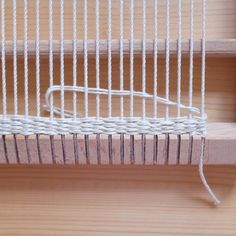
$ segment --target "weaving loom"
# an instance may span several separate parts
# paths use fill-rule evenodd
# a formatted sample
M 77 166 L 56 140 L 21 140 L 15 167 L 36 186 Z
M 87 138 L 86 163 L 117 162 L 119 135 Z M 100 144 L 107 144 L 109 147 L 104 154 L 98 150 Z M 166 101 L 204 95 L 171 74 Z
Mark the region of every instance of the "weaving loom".
M 234 45 L 234 41 L 206 40 L 206 0 L 177 0 L 107 1 L 62 1 L 43 0 L 27 1 L 1 1 L 1 114 L 0 118 L 1 152 L 1 163 L 66 163 L 91 164 L 199 164 L 200 177 L 215 203 L 219 202 L 210 189 L 203 175 L 203 162 L 207 131 L 206 127 L 207 117 L 205 106 L 205 86 L 206 54 L 224 54 L 226 49 Z M 212 158 L 208 163 L 217 164 Z

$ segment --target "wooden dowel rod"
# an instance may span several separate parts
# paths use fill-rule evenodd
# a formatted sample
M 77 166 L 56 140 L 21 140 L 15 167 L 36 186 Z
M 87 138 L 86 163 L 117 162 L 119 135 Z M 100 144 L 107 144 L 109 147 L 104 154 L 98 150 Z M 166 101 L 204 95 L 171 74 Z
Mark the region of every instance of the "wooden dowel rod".
M 215 56 L 219 55 L 220 56 L 228 55 L 236 56 L 236 39 L 225 39 L 219 40 L 206 40 L 206 54 Z M 48 56 L 49 52 L 49 40 L 40 40 L 40 54 Z M 65 55 L 72 55 L 73 48 L 73 44 L 72 40 L 64 40 L 64 51 Z M 134 55 L 141 55 L 142 51 L 142 40 L 134 40 Z M 13 41 L 7 40 L 5 44 L 5 52 L 7 56 L 13 55 Z M 107 40 L 100 40 L 100 55 L 107 55 L 108 47 Z M 95 40 L 88 40 L 88 54 L 95 55 L 96 49 Z M 153 47 L 154 45 L 153 40 L 146 40 L 146 55 L 153 55 Z M 28 40 L 28 55 L 35 55 L 35 48 L 36 44 L 34 40 Z M 119 55 L 119 40 L 112 40 L 112 55 Z M 18 56 L 23 56 L 24 48 L 24 44 L 23 40 L 17 40 L 17 52 Z M 53 51 L 54 55 L 59 55 L 60 51 L 60 40 L 53 40 Z M 158 40 L 158 54 L 165 54 L 165 40 Z M 182 54 L 188 54 L 189 52 L 190 45 L 189 41 L 182 41 Z M 172 40 L 170 43 L 170 54 L 177 54 L 177 40 Z M 198 55 L 201 51 L 201 41 L 197 39 L 194 43 L 194 53 Z M 77 40 L 77 53 L 83 55 L 84 46 L 83 40 Z M 130 47 L 129 40 L 124 40 L 124 55 L 129 55 Z M 1 54 L 1 46 L 0 48 L 0 56 Z

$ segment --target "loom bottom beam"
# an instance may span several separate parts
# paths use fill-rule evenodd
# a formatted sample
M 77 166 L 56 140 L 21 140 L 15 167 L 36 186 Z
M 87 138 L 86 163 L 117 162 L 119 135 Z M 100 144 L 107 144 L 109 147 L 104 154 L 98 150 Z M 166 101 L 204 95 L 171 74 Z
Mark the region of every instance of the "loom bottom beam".
M 144 164 L 149 165 L 157 164 L 158 165 L 169 164 L 171 165 L 180 164 L 184 165 L 189 164 L 198 164 L 201 148 L 199 136 L 190 137 L 187 135 L 178 136 L 174 135 L 160 135 L 156 136 L 146 135 L 145 139 L 140 135 L 132 137 L 128 135 L 124 135 L 124 142 L 120 135 L 113 135 L 109 140 L 107 135 L 100 135 L 99 140 L 96 135 L 89 135 L 86 139 L 84 135 L 77 135 L 55 136 L 51 137 L 46 135 L 33 135 L 29 136 L 15 135 L 7 135 L 0 138 L 0 163 L 21 164 L 50 164 L 54 163 L 61 164 L 112 164 L 116 165 L 123 164 L 135 164 L 140 165 Z M 205 156 L 205 164 L 236 164 L 236 123 L 209 123 L 206 143 Z M 99 144 L 100 148 L 96 148 Z

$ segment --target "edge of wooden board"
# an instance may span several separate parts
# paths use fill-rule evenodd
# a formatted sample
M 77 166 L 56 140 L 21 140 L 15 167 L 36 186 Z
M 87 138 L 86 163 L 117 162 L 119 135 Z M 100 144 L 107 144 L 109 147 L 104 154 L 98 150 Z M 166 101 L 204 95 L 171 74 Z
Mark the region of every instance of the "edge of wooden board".
M 86 137 L 83 135 L 77 135 L 76 138 L 72 134 L 64 136 L 32 135 L 27 137 L 19 135 L 8 135 L 0 137 L 0 163 L 20 164 L 81 164 L 83 165 L 90 164 L 94 165 L 101 164 L 107 165 L 112 164 L 118 165 L 123 164 L 153 165 L 157 164 L 161 165 L 168 164 L 173 165 L 177 164 L 184 165 L 191 164 L 195 165 L 198 164 L 201 151 L 201 136 L 193 136 L 192 138 L 188 135 L 176 136 L 178 135 L 160 135 L 156 136 L 148 135 L 144 136 L 138 135 L 131 136 L 127 135 L 122 136 L 118 135 L 109 136 L 107 135 L 100 135 L 99 138 L 95 135 L 90 135 Z M 205 156 L 205 164 L 236 164 L 236 123 L 208 123 L 208 133 L 206 137 Z
M 231 56 L 229 55 L 236 56 L 236 39 L 212 39 L 210 40 L 206 40 L 206 54 L 212 56 Z M 39 45 L 40 54 L 43 56 L 47 56 L 49 53 L 49 40 L 40 40 Z M 73 40 L 64 40 L 64 55 L 72 55 L 73 49 Z M 113 55 L 119 55 L 120 51 L 120 40 L 116 39 L 111 41 L 111 50 Z M 88 40 L 87 51 L 89 55 L 96 55 L 96 40 Z M 100 40 L 99 51 L 100 55 L 107 55 L 108 49 L 108 40 Z M 142 40 L 134 40 L 134 51 L 133 51 L 135 55 L 141 55 L 142 51 Z M 8 56 L 13 55 L 13 41 L 5 41 L 5 55 Z M 146 55 L 152 55 L 154 50 L 154 41 L 147 39 L 146 44 Z M 158 40 L 157 45 L 159 55 L 165 54 L 166 48 L 166 44 L 165 40 Z M 36 44 L 34 40 L 28 40 L 28 55 L 35 55 L 36 49 Z M 182 54 L 189 54 L 190 48 L 190 40 L 183 40 L 181 46 Z M 24 56 L 24 40 L 17 40 L 17 56 Z M 130 51 L 130 40 L 124 38 L 123 45 L 123 51 L 124 55 L 129 55 Z M 177 53 L 178 49 L 178 40 L 170 40 L 170 53 L 173 54 Z M 53 40 L 53 55 L 60 55 L 60 40 Z M 201 40 L 195 40 L 193 49 L 195 54 L 200 54 L 202 49 Z M 83 55 L 84 53 L 84 40 L 77 40 L 77 53 Z M 2 51 L 1 44 L 0 44 L 0 55 Z

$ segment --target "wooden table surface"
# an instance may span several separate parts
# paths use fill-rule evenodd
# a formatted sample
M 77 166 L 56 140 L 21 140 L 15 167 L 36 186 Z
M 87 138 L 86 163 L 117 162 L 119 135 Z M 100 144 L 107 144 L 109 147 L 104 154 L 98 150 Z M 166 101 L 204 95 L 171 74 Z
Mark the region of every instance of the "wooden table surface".
M 1 165 L 0 170 L 0 235 L 103 235 L 181 235 L 236 236 L 236 175 L 235 166 L 224 166 L 206 167 L 206 175 L 210 183 L 222 202 L 217 208 L 212 205 L 198 177 L 197 167 L 191 166 L 156 166 L 152 167 L 144 166 L 102 167 L 54 166 L 7 166 Z

